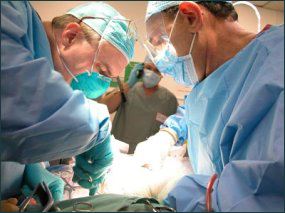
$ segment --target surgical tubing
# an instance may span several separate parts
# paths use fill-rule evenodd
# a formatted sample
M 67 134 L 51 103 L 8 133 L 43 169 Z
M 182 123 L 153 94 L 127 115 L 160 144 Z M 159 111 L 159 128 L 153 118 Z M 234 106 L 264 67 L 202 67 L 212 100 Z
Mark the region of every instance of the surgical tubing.
M 217 178 L 217 174 L 214 174 L 211 178 L 208 184 L 206 192 L 206 210 L 207 212 L 211 212 L 212 211 L 211 202 L 212 202 L 211 198 L 211 194 L 213 186 Z

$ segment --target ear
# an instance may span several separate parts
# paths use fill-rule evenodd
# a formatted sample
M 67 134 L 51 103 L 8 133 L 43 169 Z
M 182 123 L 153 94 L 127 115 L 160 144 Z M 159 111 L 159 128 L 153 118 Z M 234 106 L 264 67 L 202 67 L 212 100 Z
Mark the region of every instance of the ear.
M 203 21 L 203 13 L 201 9 L 197 3 L 193 2 L 183 2 L 179 5 L 179 9 L 182 15 L 187 17 L 190 27 L 191 32 L 197 32 L 201 29 Z
M 72 23 L 67 24 L 64 29 L 62 33 L 62 37 L 63 45 L 66 47 L 68 47 L 72 45 L 78 37 L 81 31 L 81 28 L 79 24 L 77 23 L 72 22 Z

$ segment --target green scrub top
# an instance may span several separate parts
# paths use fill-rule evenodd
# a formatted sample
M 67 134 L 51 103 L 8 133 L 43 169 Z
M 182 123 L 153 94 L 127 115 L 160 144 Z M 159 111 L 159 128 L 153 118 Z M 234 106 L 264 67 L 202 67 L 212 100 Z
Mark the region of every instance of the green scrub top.
M 122 103 L 119 107 L 114 118 L 113 122 L 112 133 L 116 139 L 127 143 L 130 145 L 129 150 L 129 154 L 133 154 L 137 143 L 144 141 L 149 137 L 153 135 L 159 131 L 161 124 L 165 121 L 167 117 L 175 113 L 177 109 L 178 103 L 176 98 L 174 94 L 164 87 L 160 87 L 155 93 L 150 96 L 146 96 L 143 87 L 143 83 L 139 82 L 127 93 L 127 102 Z

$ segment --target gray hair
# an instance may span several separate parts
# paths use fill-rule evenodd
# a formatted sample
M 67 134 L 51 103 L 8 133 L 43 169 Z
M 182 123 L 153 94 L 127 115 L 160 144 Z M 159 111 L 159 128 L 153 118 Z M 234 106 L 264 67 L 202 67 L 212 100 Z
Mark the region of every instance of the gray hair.
M 56 29 L 63 29 L 65 28 L 67 24 L 74 22 L 79 24 L 80 20 L 77 18 L 71 15 L 67 14 L 53 18 L 52 23 L 52 27 Z M 87 25 L 85 23 L 81 22 L 80 25 L 83 33 L 85 37 L 90 44 L 94 44 L 95 42 L 99 41 L 101 37 L 97 32 Z

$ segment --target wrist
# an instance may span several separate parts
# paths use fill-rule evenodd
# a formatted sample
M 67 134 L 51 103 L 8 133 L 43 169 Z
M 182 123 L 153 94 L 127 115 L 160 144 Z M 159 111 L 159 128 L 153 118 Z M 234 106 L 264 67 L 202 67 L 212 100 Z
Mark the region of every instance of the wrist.
M 164 128 L 160 129 L 160 132 L 166 133 L 170 135 L 172 139 L 172 144 L 170 145 L 175 145 L 178 140 L 178 138 L 177 134 L 173 129 L 167 128 Z
M 130 88 L 128 84 L 129 83 L 124 83 L 123 86 L 124 92 L 126 96 Z

